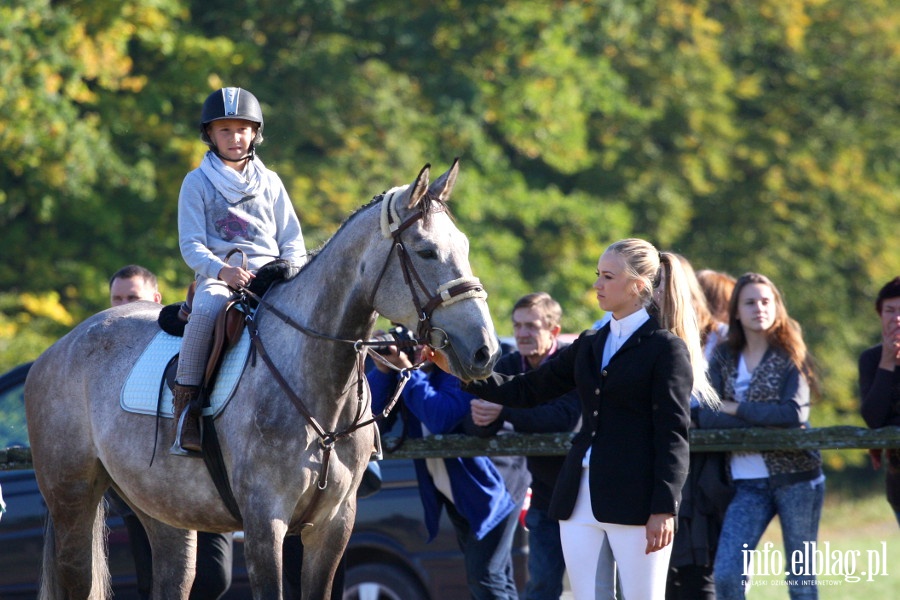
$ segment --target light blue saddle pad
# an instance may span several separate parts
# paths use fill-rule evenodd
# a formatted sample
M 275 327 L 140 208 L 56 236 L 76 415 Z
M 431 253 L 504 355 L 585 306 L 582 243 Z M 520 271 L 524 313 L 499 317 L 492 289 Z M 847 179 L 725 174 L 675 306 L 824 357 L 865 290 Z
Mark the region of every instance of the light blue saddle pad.
M 156 415 L 161 382 L 166 365 L 180 350 L 182 338 L 160 331 L 144 351 L 134 366 L 123 387 L 120 402 L 122 408 L 129 412 L 151 415 Z M 246 363 L 249 354 L 250 340 L 249 332 L 245 329 L 240 339 L 225 355 L 210 398 L 210 407 L 204 410 L 204 414 L 217 415 L 225 406 L 231 397 Z M 173 414 L 173 393 L 165 385 L 160 406 L 160 416 L 172 418 Z

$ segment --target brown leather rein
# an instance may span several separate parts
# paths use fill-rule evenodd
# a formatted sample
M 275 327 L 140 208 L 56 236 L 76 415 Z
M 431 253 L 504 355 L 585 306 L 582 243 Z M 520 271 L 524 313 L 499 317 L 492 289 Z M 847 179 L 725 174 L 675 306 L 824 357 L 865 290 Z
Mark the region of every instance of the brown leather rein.
M 306 335 L 320 339 L 353 345 L 357 355 L 357 412 L 351 425 L 342 431 L 326 431 L 280 372 L 266 349 L 259 332 L 254 314 L 247 308 L 245 317 L 251 340 L 251 364 L 255 364 L 255 355 L 261 357 L 277 383 L 318 436 L 323 458 L 315 496 L 300 521 L 304 523 L 318 502 L 319 492 L 327 487 L 330 456 L 336 442 L 356 431 L 388 417 L 413 371 L 421 367 L 421 362 L 410 368 L 399 369 L 374 352 L 374 358 L 398 371 L 400 376 L 397 387 L 388 403 L 379 415 L 364 420 L 362 412 L 365 380 L 365 355 L 369 347 L 399 345 L 397 341 L 387 341 L 382 339 L 352 340 L 330 336 L 313 330 L 295 321 L 269 302 L 243 287 L 238 293 L 245 295 L 245 302 L 252 297 L 258 304 L 258 311 L 264 309 L 271 312 L 287 325 Z M 372 303 L 395 250 L 419 317 L 415 345 L 427 345 L 435 349 L 444 348 L 449 342 L 449 337 L 444 330 L 431 326 L 431 316 L 438 307 L 467 298 L 487 296 L 477 278 L 461 278 L 440 286 L 434 295 L 429 296 L 427 287 L 412 262 L 401 237 L 403 232 L 426 215 L 424 207 L 398 225 L 390 227 L 394 245 L 386 258 L 371 294 Z M 426 300 L 422 302 L 419 291 L 425 294 Z M 391 202 L 388 197 L 382 202 Z M 442 206 L 434 212 L 444 210 Z

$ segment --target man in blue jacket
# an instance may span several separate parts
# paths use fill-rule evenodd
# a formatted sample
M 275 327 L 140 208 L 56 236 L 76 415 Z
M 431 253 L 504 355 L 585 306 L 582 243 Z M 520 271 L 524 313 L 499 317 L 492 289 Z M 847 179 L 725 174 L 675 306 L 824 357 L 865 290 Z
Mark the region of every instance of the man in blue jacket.
M 456 532 L 460 547 L 464 555 L 468 585 L 472 598 L 478 600 L 519 600 L 514 578 L 511 550 L 519 515 L 530 480 L 523 457 L 499 457 L 492 459 L 482 457 L 419 459 L 414 461 L 430 541 L 437 533 L 442 509 L 446 510 Z M 404 435 L 415 439 L 432 434 L 463 433 L 463 423 L 469 412 L 473 396 L 461 390 L 459 380 L 427 362 L 421 369 L 413 371 L 402 392 L 400 412 L 404 421 Z M 376 368 L 369 371 L 368 376 L 373 398 L 372 409 L 374 414 L 381 412 L 392 395 L 398 380 L 397 371 L 376 360 Z M 413 366 L 408 355 L 391 345 L 385 358 L 398 369 Z M 420 358 L 423 350 L 415 349 L 412 353 Z
M 528 580 L 524 600 L 558 600 L 563 591 L 563 581 L 565 566 L 559 535 L 559 522 L 547 515 L 556 479 L 564 460 L 564 456 L 529 456 L 526 462 L 531 475 L 531 501 L 525 520 L 529 533 Z M 563 345 L 558 340 L 562 311 L 560 305 L 548 293 L 538 292 L 521 297 L 513 307 L 512 322 L 517 350 L 502 357 L 494 369 L 498 373 L 513 375 L 530 370 L 551 359 Z M 551 402 L 529 409 L 512 409 L 476 398 L 471 401 L 471 411 L 466 421 L 465 430 L 470 434 L 486 437 L 507 431 L 535 433 L 569 432 L 575 429 L 580 417 L 580 404 L 577 394 L 573 390 Z

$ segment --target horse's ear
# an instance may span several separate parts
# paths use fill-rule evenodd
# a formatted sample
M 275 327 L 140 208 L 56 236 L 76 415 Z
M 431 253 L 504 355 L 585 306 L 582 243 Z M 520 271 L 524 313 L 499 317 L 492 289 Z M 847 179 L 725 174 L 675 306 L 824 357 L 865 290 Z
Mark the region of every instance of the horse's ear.
M 456 182 L 459 169 L 459 158 L 457 157 L 448 171 L 442 175 L 430 186 L 429 191 L 432 195 L 444 202 L 448 201 Z
M 419 173 L 415 181 L 409 189 L 409 200 L 407 206 L 410 209 L 418 205 L 428 190 L 430 171 L 430 164 L 426 164 Z

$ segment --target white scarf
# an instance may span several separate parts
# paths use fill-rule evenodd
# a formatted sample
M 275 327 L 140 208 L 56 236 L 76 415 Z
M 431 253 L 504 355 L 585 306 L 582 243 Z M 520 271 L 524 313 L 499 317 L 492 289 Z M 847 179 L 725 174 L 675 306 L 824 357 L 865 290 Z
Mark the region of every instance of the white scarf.
M 208 151 L 204 157 L 200 167 L 202 172 L 231 205 L 237 203 L 248 197 L 256 197 L 265 186 L 267 168 L 255 154 L 252 160 L 248 160 L 242 173 L 228 166 L 212 152 Z

